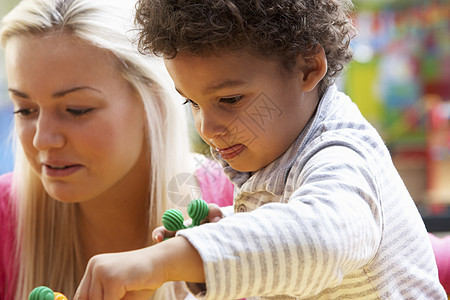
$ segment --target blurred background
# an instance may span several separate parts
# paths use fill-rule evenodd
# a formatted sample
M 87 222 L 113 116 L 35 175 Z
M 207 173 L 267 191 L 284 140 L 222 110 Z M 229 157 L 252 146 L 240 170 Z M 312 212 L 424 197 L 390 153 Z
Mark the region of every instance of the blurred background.
M 12 170 L 13 164 L 12 153 L 11 148 L 10 133 L 12 126 L 12 106 L 9 102 L 8 94 L 7 89 L 6 77 L 4 69 L 4 54 L 3 49 L 0 49 L 0 174 L 4 173 L 8 171 Z M 14 0 L 0 0 L 0 17 L 2 17 L 20 1 Z
M 420 209 L 429 229 L 450 231 L 450 215 L 449 211 L 450 199 L 450 1 L 416 0 L 376 1 L 360 0 L 355 2 L 358 8 L 354 18 L 359 33 L 352 43 L 354 58 L 341 81 L 341 87 L 354 101 L 368 120 L 378 129 L 392 155 L 395 164 L 413 198 Z
M 354 59 L 338 83 L 340 89 L 347 93 L 358 106 L 367 119 L 378 129 L 392 154 L 393 160 L 422 214 L 429 231 L 450 231 L 450 25 L 450 0 L 354 0 L 357 9 L 354 17 L 359 33 L 351 45 L 354 51 Z M 5 78 L 3 52 L 0 52 L 0 175 L 13 169 L 10 134 L 12 126 L 12 107 L 9 103 Z M 0 16 L 4 16 L 19 1 L 15 0 L 0 0 Z M 205 151 L 199 138 L 194 134 L 193 139 L 194 149 L 200 152 Z

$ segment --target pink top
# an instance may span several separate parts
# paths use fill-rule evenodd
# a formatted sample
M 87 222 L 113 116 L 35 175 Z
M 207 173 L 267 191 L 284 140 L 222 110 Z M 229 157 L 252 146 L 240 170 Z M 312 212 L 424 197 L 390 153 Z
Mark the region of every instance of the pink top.
M 12 197 L 10 197 L 12 180 L 12 173 L 0 175 L 0 236 L 1 240 L 0 245 L 0 300 L 13 300 L 13 288 L 15 285 L 16 275 L 14 274 L 17 269 L 15 263 L 14 255 L 15 241 L 15 221 L 13 217 L 12 204 Z M 215 203 L 221 206 L 228 206 L 233 204 L 233 185 L 227 178 L 222 171 L 221 167 L 212 161 L 208 160 L 196 171 L 203 199 L 209 203 Z
M 13 288 L 15 285 L 15 280 L 16 276 L 14 274 L 16 269 L 15 266 L 14 252 L 15 244 L 15 221 L 13 217 L 12 205 L 11 196 L 10 198 L 12 179 L 12 173 L 0 175 L 0 235 L 1 239 L 0 246 L 0 299 L 8 300 L 13 298 Z
M 228 179 L 224 173 L 222 168 L 217 161 L 209 160 L 205 160 L 205 161 L 200 168 L 196 170 L 196 174 L 200 187 L 202 195 L 202 199 L 209 203 L 214 203 L 222 207 L 229 206 L 233 204 L 233 194 L 234 186 Z
M 429 234 L 438 267 L 438 271 L 439 279 L 444 288 L 446 293 L 450 295 L 450 235 L 446 236 L 442 238 L 439 238 L 432 234 Z

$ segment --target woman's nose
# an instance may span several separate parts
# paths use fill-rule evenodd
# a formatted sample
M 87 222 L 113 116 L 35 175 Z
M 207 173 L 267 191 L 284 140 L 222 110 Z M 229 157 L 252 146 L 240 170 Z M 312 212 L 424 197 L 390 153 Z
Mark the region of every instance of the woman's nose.
M 33 139 L 33 145 L 36 149 L 41 150 L 47 150 L 53 148 L 61 148 L 65 143 L 65 137 L 62 131 L 62 125 L 58 122 L 57 117 L 49 114 L 41 113 L 39 114 L 36 124 L 35 133 Z

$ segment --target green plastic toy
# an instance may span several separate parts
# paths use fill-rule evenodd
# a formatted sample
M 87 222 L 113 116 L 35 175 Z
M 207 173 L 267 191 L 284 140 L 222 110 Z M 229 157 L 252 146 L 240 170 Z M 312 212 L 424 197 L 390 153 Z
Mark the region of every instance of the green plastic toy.
M 67 298 L 62 294 L 57 292 L 53 292 L 53 290 L 48 287 L 44 286 L 41 286 L 34 288 L 29 295 L 29 300 L 67 300 Z
M 40 286 L 35 288 L 34 288 L 30 294 L 29 295 L 29 300 L 54 300 L 54 292 L 49 288 L 44 286 Z
M 188 215 L 192 218 L 192 223 L 189 227 L 184 225 L 184 219 L 182 214 L 180 210 L 176 209 L 170 209 L 165 212 L 162 217 L 162 222 L 165 228 L 170 231 L 177 231 L 183 229 L 189 228 L 200 225 L 201 221 L 206 218 L 209 212 L 208 204 L 204 200 L 200 199 L 195 199 L 190 202 L 187 208 Z

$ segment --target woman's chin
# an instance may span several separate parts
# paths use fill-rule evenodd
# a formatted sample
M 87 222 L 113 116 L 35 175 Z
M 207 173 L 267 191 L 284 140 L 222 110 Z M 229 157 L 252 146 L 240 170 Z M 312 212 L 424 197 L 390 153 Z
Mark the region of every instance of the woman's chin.
M 83 197 L 77 193 L 72 192 L 64 190 L 50 189 L 46 189 L 47 192 L 51 198 L 57 201 L 64 203 L 74 203 L 83 202 L 84 197 Z

